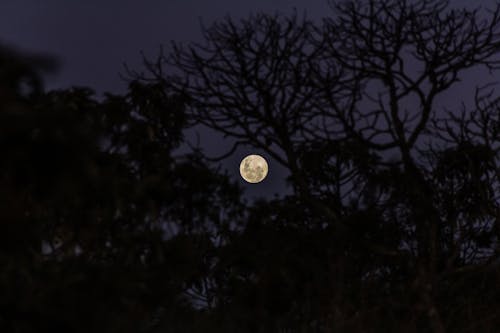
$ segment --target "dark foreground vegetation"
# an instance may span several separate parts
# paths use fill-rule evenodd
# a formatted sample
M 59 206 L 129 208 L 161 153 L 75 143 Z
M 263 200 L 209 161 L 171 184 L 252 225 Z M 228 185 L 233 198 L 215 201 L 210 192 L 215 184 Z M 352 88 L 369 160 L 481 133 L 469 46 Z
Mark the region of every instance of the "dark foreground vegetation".
M 0 332 L 500 332 L 500 168 L 500 101 L 493 85 L 470 88 L 472 102 L 460 109 L 442 109 L 435 101 L 458 84 L 465 70 L 485 68 L 496 74 L 500 64 L 500 6 L 489 11 L 453 10 L 442 1 L 370 1 L 334 3 L 330 18 L 318 24 L 296 16 L 258 14 L 236 23 L 228 18 L 205 29 L 205 42 L 200 45 L 172 45 L 172 53 L 145 60 L 146 74 L 129 71 L 128 92 L 97 99 L 90 88 L 81 88 L 44 92 L 41 71 L 47 60 L 20 55 L 3 47 L 0 56 Z M 205 125 L 225 135 L 236 147 L 246 145 L 261 150 L 288 169 L 291 194 L 249 204 L 242 200 L 242 189 L 198 148 L 179 157 L 172 153 L 185 142 L 184 128 Z

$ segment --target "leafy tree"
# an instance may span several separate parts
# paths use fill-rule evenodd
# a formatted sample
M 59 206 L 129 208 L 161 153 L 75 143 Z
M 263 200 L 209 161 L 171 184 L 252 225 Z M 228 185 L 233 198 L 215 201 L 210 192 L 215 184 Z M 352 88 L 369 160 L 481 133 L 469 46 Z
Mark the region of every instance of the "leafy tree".
M 162 86 L 132 82 L 125 96 L 107 95 L 101 102 L 95 99 L 90 89 L 80 88 L 44 93 L 39 85 L 35 94 L 23 94 L 18 86 L 12 85 L 13 89 L 2 89 L 3 97 L 0 115 L 1 179 L 0 217 L 2 224 L 0 259 L 0 328 L 6 332 L 70 331 L 75 332 L 101 331 L 135 332 L 152 328 L 158 311 L 173 318 L 181 331 L 195 316 L 189 291 L 205 281 L 216 245 L 224 241 L 236 226 L 232 221 L 242 214 L 242 206 L 238 200 L 240 191 L 227 177 L 208 165 L 201 156 L 194 154 L 175 157 L 171 153 L 182 141 L 182 132 L 186 124 L 182 100 L 175 95 L 166 93 Z M 23 81 L 28 73 L 40 82 L 35 69 L 14 72 L 14 80 Z M 0 69 L 10 69 L 14 64 L 10 60 L 0 63 Z

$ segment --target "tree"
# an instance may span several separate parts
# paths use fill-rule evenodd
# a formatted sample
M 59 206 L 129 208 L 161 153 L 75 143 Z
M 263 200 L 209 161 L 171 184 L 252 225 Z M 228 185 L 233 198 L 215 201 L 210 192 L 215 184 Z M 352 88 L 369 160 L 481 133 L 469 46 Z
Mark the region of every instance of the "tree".
M 483 97 L 478 87 L 475 110 L 452 111 L 445 115 L 436 106 L 436 99 L 455 85 L 465 70 L 482 66 L 492 71 L 498 70 L 500 39 L 500 6 L 484 15 L 477 10 L 449 9 L 447 1 L 380 1 L 332 2 L 334 15 L 319 27 L 304 18 L 257 14 L 238 23 L 228 18 L 204 30 L 206 44 L 174 45 L 172 54 L 162 54 L 154 61 L 145 60 L 151 75 L 140 79 L 166 83 L 174 91 L 186 97 L 190 119 L 234 139 L 234 149 L 243 144 L 262 149 L 290 171 L 294 193 L 289 201 L 264 204 L 266 214 L 250 216 L 245 234 L 251 239 L 265 236 L 254 232 L 255 224 L 264 225 L 265 235 L 281 226 L 282 239 L 276 232 L 264 248 L 289 258 L 287 247 L 273 248 L 276 243 L 299 242 L 286 232 L 297 232 L 298 238 L 320 242 L 325 259 L 315 263 L 315 253 L 301 252 L 307 264 L 303 269 L 317 272 L 335 263 L 320 281 L 329 281 L 334 286 L 320 283 L 312 276 L 300 281 L 299 268 L 288 262 L 272 262 L 274 255 L 267 253 L 255 267 L 237 264 L 224 266 L 225 271 L 244 279 L 241 288 L 263 291 L 260 281 L 271 279 L 269 293 L 284 302 L 280 312 L 258 317 L 264 331 L 284 329 L 311 330 L 456 331 L 469 329 L 491 331 L 499 325 L 498 290 L 498 99 L 492 94 Z M 302 299 L 299 289 L 317 285 L 329 297 L 320 305 L 317 291 Z M 238 298 L 234 289 L 222 304 L 235 308 L 249 302 Z M 280 205 L 285 205 L 284 213 L 300 206 L 301 214 L 292 217 L 282 216 Z M 275 285 L 285 285 L 289 279 L 294 287 L 279 295 Z M 271 300 L 261 300 L 253 305 L 271 311 Z M 180 71 L 178 76 L 163 72 L 168 64 Z M 329 241 L 338 241 L 341 248 L 331 248 Z M 477 306 L 482 300 L 490 310 Z
M 483 66 L 492 71 L 498 70 L 500 6 L 483 17 L 479 11 L 450 9 L 442 0 L 380 2 L 371 0 L 332 3 L 333 16 L 318 25 L 303 17 L 257 14 L 238 23 L 228 18 L 204 30 L 207 44 L 174 45 L 173 53 L 145 63 L 149 71 L 148 77 L 132 73 L 127 93 L 96 99 L 89 87 L 45 92 L 37 63 L 13 52 L 0 50 L 0 152 L 0 331 L 12 332 L 66 331 L 173 332 L 427 332 L 496 332 L 500 326 L 499 222 L 498 133 L 500 127 L 499 100 L 490 86 L 476 88 L 473 109 L 437 110 L 436 99 L 458 82 L 464 70 Z M 244 204 L 239 187 L 197 148 L 179 157 L 173 153 L 184 142 L 183 129 L 197 125 L 209 126 L 235 142 L 231 154 L 242 144 L 262 149 L 289 170 L 292 194 Z
M 209 269 L 216 244 L 225 242 L 235 227 L 233 220 L 242 214 L 238 189 L 230 180 L 196 154 L 174 157 L 171 152 L 182 142 L 182 131 L 186 123 L 182 99 L 165 91 L 163 86 L 131 82 L 126 96 L 108 95 L 101 102 L 93 98 L 93 92 L 86 87 L 45 93 L 41 86 L 35 86 L 36 94 L 24 94 L 19 85 L 12 84 L 26 79 L 41 82 L 33 62 L 23 63 L 26 70 L 12 71 L 1 91 L 3 97 L 0 112 L 0 145 L 2 153 L 0 164 L 0 218 L 2 225 L 0 240 L 0 330 L 7 332 L 69 331 L 75 332 L 102 331 L 132 332 L 153 328 L 157 313 L 173 318 L 181 331 L 197 316 L 192 306 L 194 300 L 190 293 L 206 280 L 205 272 Z M 12 64 L 17 58 L 0 57 L 0 70 L 14 68 Z

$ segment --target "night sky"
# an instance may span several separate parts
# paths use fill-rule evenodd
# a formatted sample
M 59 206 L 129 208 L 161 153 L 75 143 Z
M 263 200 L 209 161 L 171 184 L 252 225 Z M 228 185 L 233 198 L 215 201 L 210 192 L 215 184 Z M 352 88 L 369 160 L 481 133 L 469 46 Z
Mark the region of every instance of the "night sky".
M 48 89 L 69 87 L 75 85 L 92 87 L 99 94 L 105 91 L 123 93 L 126 86 L 119 76 L 123 71 L 123 63 L 127 63 L 132 69 L 141 69 L 141 50 L 148 56 L 155 57 L 161 44 L 168 46 L 171 40 L 180 41 L 201 41 L 200 18 L 206 26 L 227 14 L 236 19 L 254 12 L 264 11 L 270 13 L 278 12 L 289 15 L 295 7 L 299 13 L 306 11 L 308 17 L 317 21 L 331 13 L 326 0 L 258 0 L 250 1 L 218 0 L 157 0 L 139 1 L 135 0 L 79 1 L 57 0 L 1 0 L 0 5 L 0 42 L 24 51 L 43 53 L 56 56 L 61 65 L 59 71 L 46 78 L 46 85 Z M 271 160 L 270 165 L 270 174 L 264 182 L 258 185 L 248 186 L 247 194 L 254 195 L 263 194 L 270 198 L 274 192 L 284 193 L 285 189 L 283 184 L 284 170 Z M 459 101 L 455 96 L 467 96 L 475 85 L 490 81 L 486 74 L 481 72 L 472 72 L 462 76 L 463 83 L 450 91 L 439 102 L 450 107 L 456 106 Z M 209 154 L 222 153 L 224 148 L 230 146 L 230 142 L 220 142 L 221 138 L 202 131 L 202 141 Z M 223 164 L 236 176 L 240 159 L 255 150 L 242 148 Z M 493 7 L 495 0 L 472 1 L 462 0 L 451 0 L 451 6 L 478 6 Z

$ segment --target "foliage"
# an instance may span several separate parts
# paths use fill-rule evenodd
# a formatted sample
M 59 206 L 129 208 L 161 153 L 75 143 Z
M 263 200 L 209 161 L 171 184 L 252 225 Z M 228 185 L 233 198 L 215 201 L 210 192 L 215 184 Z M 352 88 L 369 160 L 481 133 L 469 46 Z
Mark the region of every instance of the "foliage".
M 449 9 L 447 1 L 352 1 L 332 3 L 333 15 L 317 25 L 304 17 L 258 14 L 236 23 L 230 17 L 204 29 L 205 44 L 173 45 L 173 52 L 145 62 L 149 76 L 131 72 L 130 88 L 123 96 L 107 94 L 100 102 L 87 87 L 24 95 L 16 85 L 1 85 L 0 115 L 1 179 L 0 217 L 4 230 L 0 237 L 0 326 L 10 332 L 36 332 L 40 330 L 147 332 L 217 331 L 222 332 L 496 332 L 500 326 L 499 205 L 499 100 L 491 86 L 477 87 L 472 109 L 439 110 L 436 100 L 456 85 L 464 71 L 475 67 L 498 71 L 500 42 L 500 6 L 485 14 L 475 10 Z M 243 144 L 262 150 L 288 170 L 291 194 L 246 205 L 239 187 L 197 149 L 181 157 L 173 152 L 184 143 L 183 129 L 194 126 L 208 126 L 235 142 L 227 157 Z M 14 72 L 16 80 L 37 75 L 36 70 Z M 0 70 L 9 64 L 0 56 Z M 164 72 L 166 68 L 175 68 L 177 75 Z
M 182 101 L 173 95 L 166 94 L 162 87 L 132 82 L 126 96 L 107 95 L 103 101 L 96 101 L 91 90 L 83 88 L 49 92 L 28 98 L 12 95 L 9 103 L 2 106 L 0 138 L 3 155 L 1 165 L 1 217 L 3 228 L 1 235 L 1 309 L 0 322 L 5 332 L 38 332 L 42 330 L 63 330 L 76 332 L 105 331 L 135 332 L 146 327 L 154 313 L 163 307 L 172 315 L 178 313 L 190 321 L 190 300 L 185 298 L 185 291 L 200 281 L 210 264 L 208 260 L 216 243 L 225 239 L 231 231 L 230 221 L 242 214 L 242 206 L 237 200 L 240 191 L 223 175 L 208 167 L 200 156 L 190 155 L 175 159 L 171 153 L 182 141 L 182 131 L 186 123 Z

